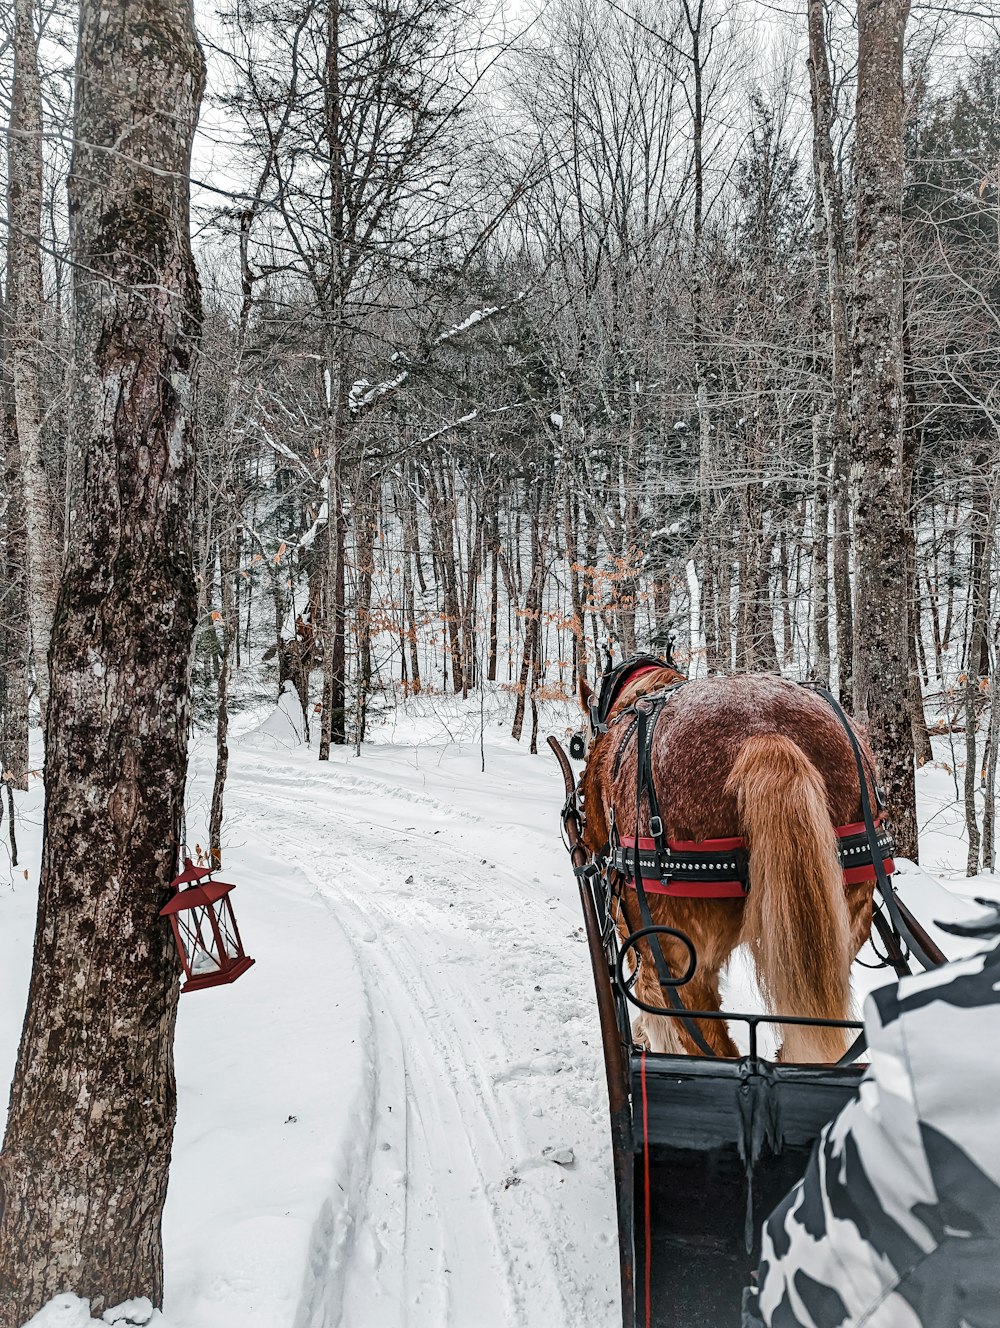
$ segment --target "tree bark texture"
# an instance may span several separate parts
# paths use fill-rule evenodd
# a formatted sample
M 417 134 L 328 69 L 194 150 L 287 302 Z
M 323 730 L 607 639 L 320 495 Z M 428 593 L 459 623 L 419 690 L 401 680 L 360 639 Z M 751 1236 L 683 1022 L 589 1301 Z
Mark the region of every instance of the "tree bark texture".
M 0 777 L 12 787 L 27 789 L 29 762 L 29 629 L 27 611 L 27 581 L 24 519 L 19 480 L 20 466 L 15 413 L 8 316 L 9 305 L 0 298 L 0 483 L 9 500 L 2 520 L 0 546 L 0 700 Z
M 903 148 L 903 40 L 909 0 L 861 0 L 858 10 L 859 36 L 856 157 L 856 258 L 854 360 L 856 393 L 852 459 L 856 486 L 855 531 L 856 569 L 854 640 L 855 711 L 867 724 L 883 779 L 900 853 L 915 858 L 917 845 L 913 746 L 909 699 L 909 644 L 907 550 L 908 515 L 903 470 L 902 224 Z
M 44 724 L 49 688 L 48 656 L 58 579 L 58 561 L 52 499 L 42 453 L 42 331 L 44 295 L 40 246 L 43 204 L 42 157 L 42 101 L 32 0 L 14 0 L 14 76 L 8 148 L 8 212 L 9 216 L 8 291 L 11 326 L 11 350 L 26 538 L 27 600 L 36 688 Z
M 842 702 L 849 705 L 853 700 L 853 608 L 849 565 L 850 547 L 850 505 L 848 457 L 850 449 L 850 343 L 845 282 L 845 231 L 842 186 L 833 147 L 834 102 L 825 31 L 825 6 L 822 0 L 808 0 L 809 67 L 813 126 L 813 152 L 818 206 L 822 220 L 825 247 L 829 325 L 831 409 L 829 424 L 829 453 L 832 463 L 833 551 L 833 577 L 839 693 Z
M 16 1328 L 54 1294 L 71 1289 L 90 1300 L 94 1312 L 136 1295 L 162 1301 L 161 1221 L 175 1116 L 173 1043 L 179 964 L 168 928 L 158 915 L 177 861 L 185 774 L 189 707 L 189 654 L 195 622 L 192 537 L 193 463 L 189 414 L 201 303 L 189 240 L 188 178 L 192 140 L 204 79 L 204 63 L 187 0 L 123 0 L 111 8 L 86 0 L 81 5 L 70 201 L 75 286 L 73 536 L 53 624 L 44 841 L 32 977 L 0 1169 L 0 1326 Z
M 220 619 L 222 634 L 221 663 L 217 687 L 216 762 L 211 803 L 209 836 L 210 860 L 214 866 L 222 866 L 222 836 L 225 789 L 228 772 L 229 691 L 233 660 L 233 647 L 239 637 L 239 624 L 234 592 L 238 570 L 238 549 L 235 530 L 229 522 L 223 524 L 219 539 Z
M 994 534 L 995 503 L 991 501 L 989 470 L 984 467 L 984 473 L 974 479 L 971 505 L 975 524 L 970 542 L 969 601 L 964 681 L 965 747 L 964 802 L 968 838 L 967 875 L 974 876 L 980 871 L 982 838 L 977 815 L 977 793 L 985 776 L 988 754 L 979 750 L 979 716 L 984 690 L 989 684 L 989 652 L 988 624 L 990 589 L 989 582 Z M 988 856 L 984 856 L 982 867 L 988 866 Z M 985 658 L 986 669 L 980 673 Z

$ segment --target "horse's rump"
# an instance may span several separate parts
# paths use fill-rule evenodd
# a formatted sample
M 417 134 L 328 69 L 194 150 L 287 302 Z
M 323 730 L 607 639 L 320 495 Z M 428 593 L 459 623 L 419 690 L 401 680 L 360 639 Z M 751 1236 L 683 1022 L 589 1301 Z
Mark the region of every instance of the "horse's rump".
M 718 1008 L 718 969 L 740 938 L 747 941 L 773 1012 L 824 1018 L 849 1017 L 849 966 L 870 922 L 870 888 L 857 890 L 850 906 L 855 916 L 853 942 L 833 827 L 858 820 L 860 803 L 857 768 L 847 736 L 827 702 L 808 689 L 769 675 L 744 675 L 686 682 L 671 695 L 657 718 L 651 751 L 654 784 L 667 839 L 699 842 L 745 834 L 750 848 L 751 891 L 747 904 L 649 895 L 654 922 L 680 927 L 692 937 L 699 955 L 700 978 L 682 993 L 688 1008 Z M 610 809 L 620 834 L 649 834 L 649 809 L 643 797 L 636 826 L 638 764 L 635 737 L 627 737 L 629 721 L 620 709 L 608 732 L 592 746 L 583 783 L 588 842 L 594 852 L 608 839 Z M 812 1039 L 786 1035 L 786 1053 L 799 1059 L 826 1060 L 835 1055 L 843 1039 L 818 1030 Z M 646 679 L 623 702 L 674 679 L 666 673 Z M 734 1054 L 727 1034 L 704 1021 L 702 1026 L 727 1054 Z M 628 888 L 624 901 L 628 924 L 639 925 L 635 893 Z M 661 1001 L 647 972 L 643 984 L 655 1004 Z

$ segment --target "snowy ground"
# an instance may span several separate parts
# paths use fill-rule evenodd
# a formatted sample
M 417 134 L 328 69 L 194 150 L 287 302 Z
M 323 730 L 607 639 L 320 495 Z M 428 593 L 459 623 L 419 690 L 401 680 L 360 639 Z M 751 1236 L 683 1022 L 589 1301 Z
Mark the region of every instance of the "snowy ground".
M 509 742 L 504 717 L 481 715 L 438 700 L 416 702 L 357 757 L 343 750 L 321 766 L 279 713 L 234 746 L 227 797 L 225 877 L 237 881 L 236 908 L 247 949 L 258 963 L 234 985 L 182 997 L 177 1046 L 179 1113 L 164 1232 L 168 1286 L 162 1328 L 502 1328 L 612 1328 L 618 1312 L 617 1253 L 599 1033 L 575 889 L 556 830 L 562 787 L 553 761 Z M 920 773 L 925 872 L 907 872 L 902 889 L 922 918 L 969 915 L 971 893 L 997 895 L 997 882 L 963 877 L 962 821 L 949 772 L 939 766 Z M 12 1070 L 27 985 L 39 843 L 41 790 L 20 799 L 18 829 L 27 875 L 0 873 L 0 1078 Z M 192 840 L 205 817 L 212 771 L 211 749 L 195 744 L 189 809 Z M 68 1300 L 46 1320 L 47 1328 L 73 1328 L 90 1321 L 79 1302 Z M 549 1149 L 573 1151 L 569 1166 L 545 1158 Z M 548 728 L 561 732 L 570 714 L 552 710 Z

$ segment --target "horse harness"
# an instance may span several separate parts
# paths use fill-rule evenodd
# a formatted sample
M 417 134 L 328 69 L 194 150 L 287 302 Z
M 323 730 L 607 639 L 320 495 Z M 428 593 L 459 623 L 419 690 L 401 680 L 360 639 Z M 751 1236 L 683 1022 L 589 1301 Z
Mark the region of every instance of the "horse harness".
M 667 840 L 657 798 L 652 768 L 652 750 L 658 720 L 677 692 L 688 682 L 685 678 L 641 698 L 606 721 L 604 732 L 629 718 L 615 757 L 614 774 L 616 778 L 631 737 L 635 735 L 638 749 L 636 829 L 643 796 L 649 811 L 649 836 L 621 835 L 611 813 L 607 862 L 633 890 L 641 883 L 648 894 L 685 898 L 745 898 L 750 891 L 749 848 L 743 835 L 699 841 Z M 875 854 L 887 877 L 894 872 L 894 842 L 886 824 L 884 798 L 864 757 L 859 775 L 864 784 L 869 776 L 876 791 L 875 838 L 874 852 L 864 821 L 835 828 L 845 885 L 868 884 L 878 881 Z M 651 668 L 645 656 L 628 681 Z
M 617 778 L 631 739 L 635 737 L 638 750 L 636 830 L 643 797 L 649 810 L 649 836 L 620 834 L 612 809 L 608 843 L 598 856 L 604 869 L 613 869 L 629 889 L 643 888 L 648 894 L 684 898 L 745 898 L 751 889 L 748 843 L 743 835 L 689 842 L 667 839 L 657 797 L 652 768 L 652 753 L 657 723 L 664 710 L 688 680 L 684 678 L 636 699 L 630 706 L 614 714 L 614 708 L 624 688 L 644 674 L 676 667 L 673 660 L 638 654 L 603 676 L 598 692 L 590 699 L 589 714 L 592 737 L 612 731 L 627 720 L 615 757 L 613 774 Z M 869 777 L 876 794 L 872 837 L 864 820 L 835 828 L 845 885 L 868 884 L 894 873 L 894 844 L 886 822 L 884 798 L 869 763 L 857 743 L 840 706 L 826 689 L 803 683 L 829 703 L 851 740 L 866 803 Z
M 653 780 L 652 750 L 657 720 L 688 679 L 684 678 L 636 699 L 632 705 L 615 714 L 613 709 L 625 686 L 647 671 L 676 667 L 672 661 L 644 655 L 626 661 L 604 677 L 597 696 L 589 705 L 592 738 L 629 719 L 615 757 L 614 774 L 616 778 L 630 739 L 635 736 L 638 753 L 635 835 L 620 835 L 612 811 L 608 842 L 587 865 L 574 869 L 581 879 L 603 878 L 608 894 L 600 909 L 602 928 L 614 930 L 609 907 L 610 898 L 620 898 L 622 885 L 635 890 L 643 927 L 630 936 L 618 958 L 618 981 L 630 989 L 639 969 L 625 983 L 623 965 L 625 952 L 642 938 L 647 939 L 661 989 L 697 1049 L 704 1055 L 716 1056 L 676 991 L 690 979 L 697 961 L 689 939 L 677 929 L 653 923 L 648 898 L 650 894 L 689 898 L 746 898 L 751 888 L 748 844 L 743 836 L 694 842 L 667 840 Z M 939 962 L 929 955 L 902 915 L 892 884 L 894 844 L 886 822 L 884 797 L 840 702 L 826 689 L 816 684 L 800 684 L 816 692 L 830 707 L 847 735 L 859 776 L 862 822 L 836 827 L 839 853 L 846 885 L 874 882 L 887 916 L 886 924 L 897 942 L 904 943 L 925 970 Z M 673 976 L 661 941 L 668 934 L 687 944 L 690 960 L 688 971 L 680 977 Z M 841 1061 L 849 1064 L 865 1047 L 865 1034 L 861 1033 Z M 649 812 L 649 836 L 638 836 L 643 797 Z M 868 787 L 869 778 L 876 795 L 873 809 Z M 631 997 L 640 1008 L 658 1011 Z M 579 807 L 580 786 L 573 800 Z

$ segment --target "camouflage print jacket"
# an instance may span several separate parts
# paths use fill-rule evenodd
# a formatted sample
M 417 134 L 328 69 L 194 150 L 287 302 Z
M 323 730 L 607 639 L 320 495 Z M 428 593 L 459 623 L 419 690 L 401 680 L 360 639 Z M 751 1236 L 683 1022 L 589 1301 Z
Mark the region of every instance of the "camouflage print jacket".
M 756 1307 L 750 1295 L 744 1322 L 775 1328 L 985 1328 L 1000 1327 L 1000 946 L 992 950 L 884 988 L 869 996 L 865 1009 L 870 1067 L 857 1096 L 823 1132 L 803 1180 L 769 1218 L 765 1228 Z

